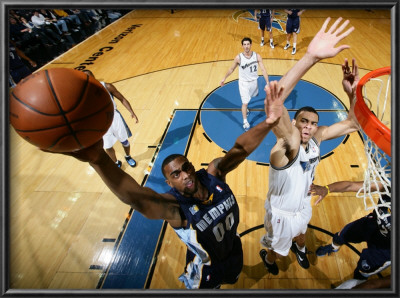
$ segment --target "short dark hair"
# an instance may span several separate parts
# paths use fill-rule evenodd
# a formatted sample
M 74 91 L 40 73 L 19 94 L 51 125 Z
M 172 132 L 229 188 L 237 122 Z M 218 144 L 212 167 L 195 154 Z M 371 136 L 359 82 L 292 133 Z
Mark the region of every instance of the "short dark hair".
M 252 43 L 252 42 L 251 38 L 247 37 L 244 37 L 241 42 L 242 46 L 244 42 L 245 41 L 249 41 L 251 45 Z
M 174 160 L 179 157 L 185 157 L 183 158 L 187 159 L 184 155 L 180 154 L 172 154 L 168 156 L 163 160 L 161 168 L 162 170 L 162 172 L 165 178 L 167 178 L 164 170 L 164 167 L 168 164 Z
M 303 111 L 311 112 L 316 114 L 318 117 L 318 121 L 319 119 L 319 115 L 318 113 L 313 107 L 309 106 L 305 106 L 296 111 L 295 116 L 294 114 L 294 119 L 296 119 L 299 114 Z

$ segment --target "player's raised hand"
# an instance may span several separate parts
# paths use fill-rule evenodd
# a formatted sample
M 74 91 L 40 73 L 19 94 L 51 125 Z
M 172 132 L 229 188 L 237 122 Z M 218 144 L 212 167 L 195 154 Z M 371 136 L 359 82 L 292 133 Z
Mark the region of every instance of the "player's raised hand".
M 285 86 L 279 87 L 277 81 L 273 81 L 265 87 L 266 94 L 266 98 L 264 102 L 265 112 L 267 116 L 266 123 L 271 124 L 277 124 L 279 120 L 282 115 L 283 109 L 283 105 L 284 101 L 282 95 Z
M 319 60 L 336 56 L 340 52 L 345 49 L 350 48 L 350 45 L 342 45 L 335 47 L 338 43 L 350 34 L 354 29 L 354 27 L 351 27 L 345 31 L 344 31 L 349 24 L 349 20 L 347 20 L 342 23 L 342 17 L 338 18 L 330 28 L 326 31 L 329 22 L 331 18 L 328 17 L 319 31 L 315 36 L 309 45 L 307 49 L 307 54 L 311 55 L 314 59 Z
M 359 81 L 359 77 L 358 66 L 355 59 L 353 58 L 352 60 L 352 64 L 351 71 L 348 61 L 347 57 L 342 65 L 343 77 L 342 84 L 345 92 L 350 96 L 355 96 L 356 88 Z

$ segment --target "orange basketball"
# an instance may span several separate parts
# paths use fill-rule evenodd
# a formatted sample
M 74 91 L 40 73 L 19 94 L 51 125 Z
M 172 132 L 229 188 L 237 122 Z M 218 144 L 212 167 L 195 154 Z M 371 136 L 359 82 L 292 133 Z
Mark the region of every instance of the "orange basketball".
M 10 121 L 16 132 L 27 141 L 39 148 L 55 152 L 69 152 L 79 150 L 90 146 L 97 142 L 106 133 L 112 122 L 114 113 L 114 107 L 108 92 L 99 81 L 80 71 L 64 68 L 55 68 L 40 71 L 29 76 L 19 82 L 10 95 Z

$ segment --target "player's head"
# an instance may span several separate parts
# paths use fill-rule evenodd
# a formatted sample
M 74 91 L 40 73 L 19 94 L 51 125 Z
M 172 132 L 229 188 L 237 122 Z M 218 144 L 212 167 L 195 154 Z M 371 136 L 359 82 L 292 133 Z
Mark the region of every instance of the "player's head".
M 252 43 L 252 42 L 251 38 L 247 37 L 244 37 L 241 42 L 242 45 L 244 45 L 244 42 L 247 42 L 245 41 L 249 42 L 250 46 Z
M 246 37 L 244 38 L 243 38 L 241 42 L 242 44 L 242 46 L 245 52 L 249 52 L 251 48 L 252 42 L 251 38 L 247 37 Z
M 184 196 L 193 196 L 197 192 L 198 188 L 198 183 L 197 177 L 195 173 L 195 169 L 191 162 L 184 156 L 180 154 L 172 154 L 165 158 L 162 164 L 162 171 L 167 183 L 170 187 L 174 188 Z
M 300 132 L 301 137 L 301 141 L 303 144 L 307 143 L 314 135 L 318 128 L 319 115 L 315 109 L 309 106 L 306 106 L 299 109 L 295 114 L 292 123 Z
M 95 78 L 94 74 L 89 70 L 88 69 L 85 69 L 81 71 L 83 72 L 94 78 Z

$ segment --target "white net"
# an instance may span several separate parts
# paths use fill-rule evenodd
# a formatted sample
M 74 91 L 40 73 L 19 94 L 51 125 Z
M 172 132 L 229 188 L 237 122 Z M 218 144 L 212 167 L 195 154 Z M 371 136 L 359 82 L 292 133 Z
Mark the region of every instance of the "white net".
M 391 197 L 391 157 L 378 147 L 372 139 L 361 129 L 367 161 L 367 168 L 365 172 L 363 186 L 357 193 L 357 198 L 363 198 L 366 211 L 375 209 L 377 214 L 382 218 L 390 215 L 390 213 L 382 214 L 378 211 L 378 207 L 386 207 L 390 209 L 391 202 L 386 202 L 383 198 L 384 195 Z M 363 85 L 362 94 L 365 102 L 368 107 L 373 113 L 386 127 L 391 128 L 391 103 L 390 88 L 391 78 L 390 74 L 381 75 L 377 78 L 371 78 Z
M 386 207 L 390 208 L 390 202 L 385 202 L 382 198 L 383 195 L 387 195 L 391 197 L 391 158 L 381 150 L 367 135 L 363 134 L 365 149 L 365 153 L 367 157 L 367 168 L 364 175 L 364 182 L 363 187 L 358 192 L 356 196 L 364 199 L 365 210 L 375 209 L 380 217 L 386 217 L 390 214 L 382 215 L 378 211 L 378 207 Z

